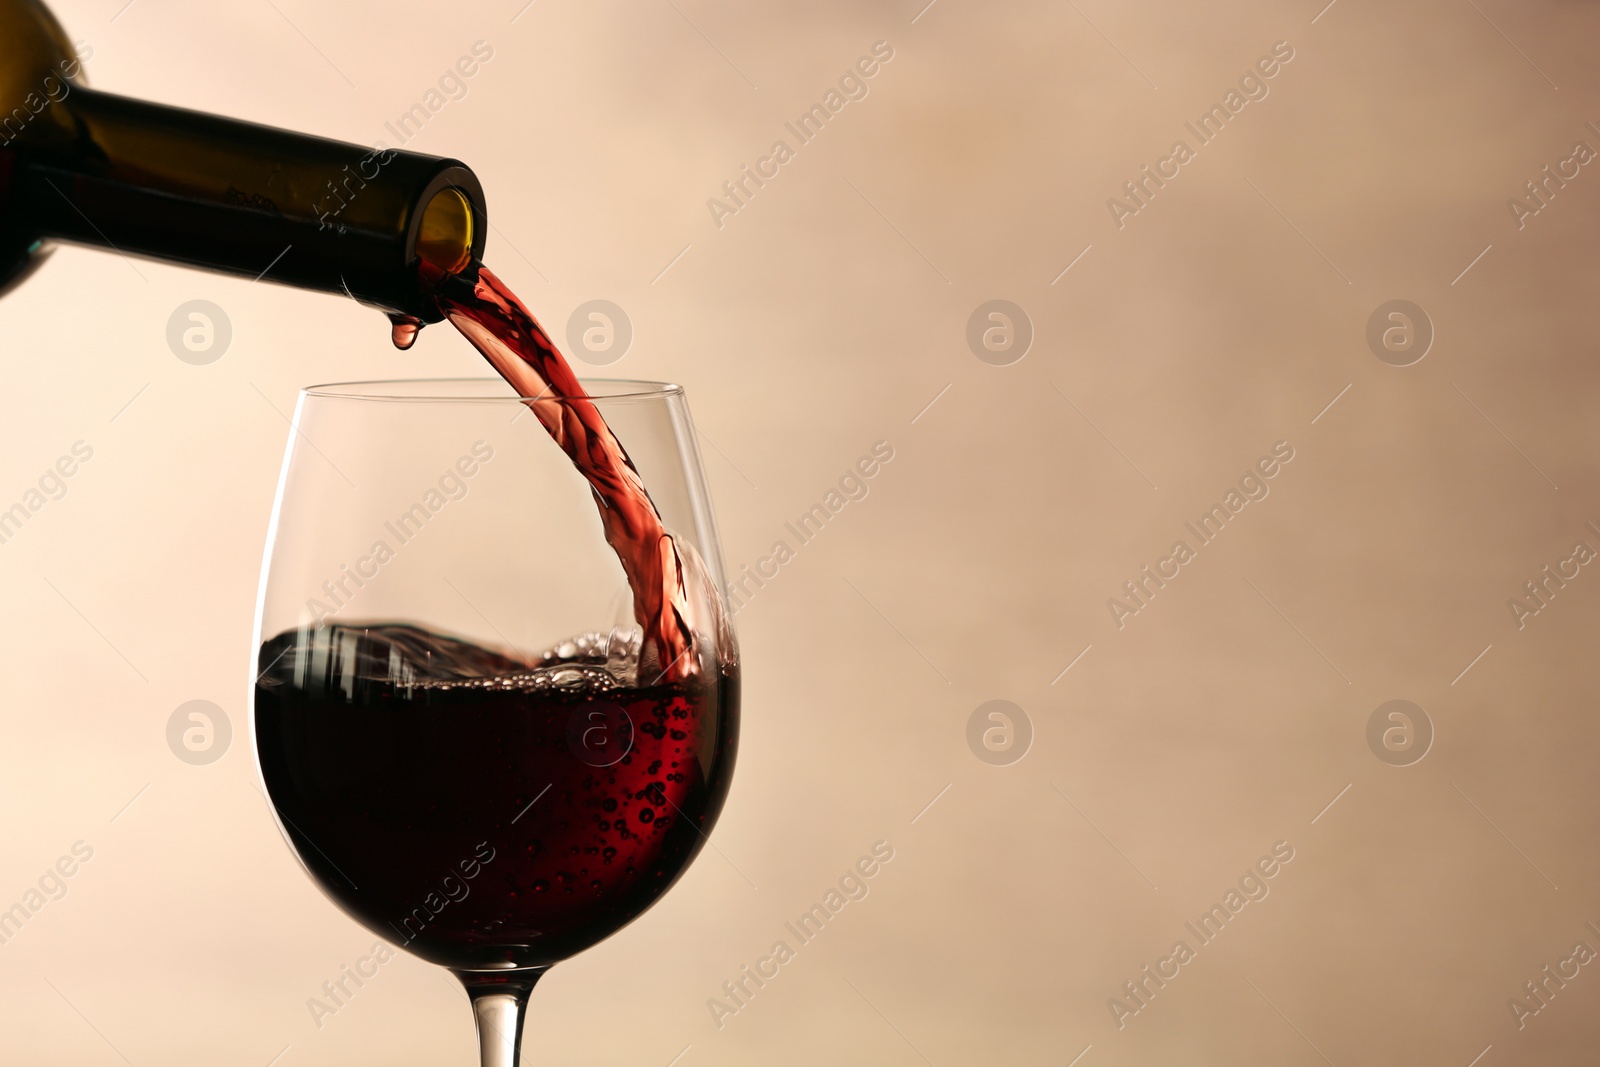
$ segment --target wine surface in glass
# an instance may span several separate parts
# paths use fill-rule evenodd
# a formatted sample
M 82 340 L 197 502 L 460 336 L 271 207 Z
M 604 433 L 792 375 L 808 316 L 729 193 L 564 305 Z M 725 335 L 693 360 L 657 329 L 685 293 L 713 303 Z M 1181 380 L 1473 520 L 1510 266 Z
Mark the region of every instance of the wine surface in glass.
M 406 625 L 373 623 L 288 632 L 263 643 L 256 695 L 256 734 L 261 770 L 286 835 L 321 887 L 368 928 L 434 963 L 465 971 L 544 967 L 571 956 L 609 935 L 642 913 L 672 885 L 697 854 L 725 799 L 731 778 L 738 720 L 737 668 L 712 666 L 678 680 L 629 685 L 604 666 L 604 637 L 583 637 L 531 661 Z

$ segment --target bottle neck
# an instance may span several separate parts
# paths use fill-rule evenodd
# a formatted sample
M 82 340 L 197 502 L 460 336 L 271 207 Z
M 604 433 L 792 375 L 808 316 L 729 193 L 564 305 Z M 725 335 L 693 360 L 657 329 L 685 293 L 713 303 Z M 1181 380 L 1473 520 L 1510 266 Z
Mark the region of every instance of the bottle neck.
M 461 162 L 384 148 L 369 148 L 78 88 L 67 102 L 72 120 L 63 135 L 18 143 L 0 159 L 0 188 L 9 183 L 12 213 L 34 239 L 57 239 L 315 290 L 344 294 L 389 312 L 437 322 L 439 316 L 418 284 L 419 258 L 453 271 L 482 253 L 487 223 L 481 184 Z

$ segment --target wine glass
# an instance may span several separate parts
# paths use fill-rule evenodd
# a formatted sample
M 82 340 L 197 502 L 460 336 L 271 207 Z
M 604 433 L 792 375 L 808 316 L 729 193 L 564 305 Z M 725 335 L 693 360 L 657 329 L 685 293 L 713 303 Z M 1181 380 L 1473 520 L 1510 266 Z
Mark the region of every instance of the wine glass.
M 307 388 L 299 398 L 268 535 L 255 630 L 257 656 L 252 725 L 259 771 L 282 833 L 307 872 L 332 900 L 375 935 L 456 973 L 474 1005 L 483 1067 L 515 1066 L 528 994 L 547 968 L 608 936 L 644 912 L 678 879 L 706 841 L 730 787 L 738 727 L 738 659 L 725 602 L 719 543 L 686 399 L 678 386 L 636 381 L 584 382 L 602 416 L 624 444 L 678 550 L 690 658 L 664 667 L 646 648 L 626 572 L 607 541 L 591 488 L 521 400 L 498 378 L 348 383 Z

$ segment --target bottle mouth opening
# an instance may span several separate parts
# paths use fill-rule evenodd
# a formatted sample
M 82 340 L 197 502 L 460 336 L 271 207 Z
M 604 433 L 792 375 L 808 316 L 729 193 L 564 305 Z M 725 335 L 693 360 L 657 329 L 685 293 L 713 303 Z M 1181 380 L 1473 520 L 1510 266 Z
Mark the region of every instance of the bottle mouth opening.
M 471 262 L 475 236 L 473 210 L 465 196 L 452 186 L 437 191 L 422 212 L 415 248 L 418 256 L 447 273 L 456 273 L 467 267 Z

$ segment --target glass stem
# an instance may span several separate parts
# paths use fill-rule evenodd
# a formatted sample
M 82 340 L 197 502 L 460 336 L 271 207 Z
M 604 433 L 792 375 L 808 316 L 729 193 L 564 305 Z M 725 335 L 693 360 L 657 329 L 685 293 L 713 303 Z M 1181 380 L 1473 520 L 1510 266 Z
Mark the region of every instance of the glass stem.
M 526 971 L 474 972 L 454 971 L 465 987 L 473 1006 L 479 1042 L 482 1067 L 518 1067 L 525 1012 L 530 993 L 544 971 L 540 969 Z

